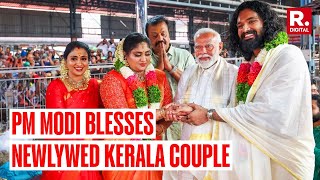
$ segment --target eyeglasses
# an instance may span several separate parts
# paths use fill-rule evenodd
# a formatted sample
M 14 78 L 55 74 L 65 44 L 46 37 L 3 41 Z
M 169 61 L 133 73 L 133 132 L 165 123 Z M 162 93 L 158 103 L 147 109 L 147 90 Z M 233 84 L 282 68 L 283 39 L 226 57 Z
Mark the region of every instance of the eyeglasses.
M 208 44 L 204 46 L 196 45 L 194 47 L 196 51 L 200 51 L 204 48 L 208 51 L 210 51 L 214 49 L 214 45 L 212 44 Z

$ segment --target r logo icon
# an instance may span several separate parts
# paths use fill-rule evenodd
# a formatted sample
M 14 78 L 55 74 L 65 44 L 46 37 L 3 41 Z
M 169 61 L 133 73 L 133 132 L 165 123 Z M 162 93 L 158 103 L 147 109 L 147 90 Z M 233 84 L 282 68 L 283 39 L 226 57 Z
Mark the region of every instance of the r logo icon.
M 312 32 L 312 9 L 310 8 L 288 8 L 287 11 L 287 33 L 290 34 L 311 34 Z

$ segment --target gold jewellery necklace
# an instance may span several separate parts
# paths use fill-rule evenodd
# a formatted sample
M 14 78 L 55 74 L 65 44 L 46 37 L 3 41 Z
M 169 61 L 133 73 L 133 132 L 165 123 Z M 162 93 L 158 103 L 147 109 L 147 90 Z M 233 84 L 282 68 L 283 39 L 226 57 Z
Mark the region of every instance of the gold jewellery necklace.
M 62 79 L 67 88 L 71 90 L 83 90 L 87 89 L 88 85 L 88 80 L 84 78 L 80 81 L 78 82 L 67 76 L 67 77 Z
M 145 81 L 145 71 L 141 72 L 135 72 L 136 76 L 137 74 L 138 80 L 138 81 L 143 82 Z

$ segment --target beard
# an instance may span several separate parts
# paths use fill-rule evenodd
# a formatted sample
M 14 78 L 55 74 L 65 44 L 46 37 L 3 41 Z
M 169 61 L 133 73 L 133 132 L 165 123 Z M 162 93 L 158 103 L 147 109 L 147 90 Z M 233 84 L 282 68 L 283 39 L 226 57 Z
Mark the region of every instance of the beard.
M 218 59 L 214 56 L 216 55 L 211 56 L 207 54 L 202 54 L 204 55 L 198 55 L 200 56 L 196 57 L 196 61 L 198 62 L 199 66 L 205 69 L 206 69 L 212 66 L 217 60 Z M 204 61 L 205 60 L 200 60 L 200 58 L 210 58 L 210 60 Z
M 243 55 L 246 60 L 250 60 L 253 54 L 253 51 L 258 48 L 262 48 L 264 43 L 264 41 L 263 34 L 259 35 L 258 36 L 257 31 L 253 30 L 249 30 L 251 31 L 246 32 L 241 35 L 240 42 L 240 49 Z M 253 34 L 254 36 L 254 38 L 253 39 L 245 40 L 244 39 L 246 34 Z

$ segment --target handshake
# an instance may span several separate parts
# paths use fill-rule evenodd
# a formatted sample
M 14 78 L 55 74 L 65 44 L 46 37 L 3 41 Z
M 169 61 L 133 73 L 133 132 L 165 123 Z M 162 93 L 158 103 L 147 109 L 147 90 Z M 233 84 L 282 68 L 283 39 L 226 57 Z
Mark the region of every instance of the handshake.
M 160 116 L 166 121 L 178 121 L 192 125 L 193 125 L 197 126 L 205 123 L 212 117 L 208 117 L 208 110 L 199 105 L 192 103 L 186 104 L 182 104 L 172 103 L 165 106 L 161 109 L 160 110 Z

